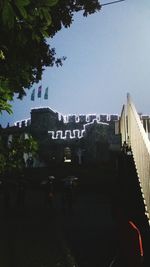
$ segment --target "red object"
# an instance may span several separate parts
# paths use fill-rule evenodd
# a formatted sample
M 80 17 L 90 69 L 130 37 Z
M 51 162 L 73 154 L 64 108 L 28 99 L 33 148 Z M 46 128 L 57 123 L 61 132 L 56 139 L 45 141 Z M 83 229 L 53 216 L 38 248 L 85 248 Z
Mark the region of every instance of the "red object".
M 143 248 L 141 235 L 139 230 L 135 224 L 131 221 L 129 221 L 129 223 L 137 233 L 138 235 L 138 237 L 139 241 L 138 239 L 139 245 L 139 251 L 142 258 L 144 254 L 143 252 Z
M 122 221 L 119 226 L 119 245 L 120 243 L 119 250 L 119 256 L 121 263 L 122 261 L 122 266 L 131 267 L 141 267 L 142 265 L 143 250 L 142 241 L 141 235 L 139 230 L 135 224 L 131 221 Z

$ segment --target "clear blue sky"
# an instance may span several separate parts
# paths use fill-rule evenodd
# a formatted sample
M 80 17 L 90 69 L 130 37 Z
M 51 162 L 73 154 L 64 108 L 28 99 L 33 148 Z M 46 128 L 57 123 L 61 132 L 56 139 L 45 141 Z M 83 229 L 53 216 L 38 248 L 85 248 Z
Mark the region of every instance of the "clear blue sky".
M 42 83 L 43 91 L 48 85 L 49 89 L 49 100 L 35 98 L 34 102 L 30 100 L 31 93 L 32 89 L 27 92 L 27 96 L 21 101 L 14 98 L 13 107 L 13 114 L 11 116 L 4 112 L 0 119 L 0 123 L 5 127 L 9 121 L 11 126 L 15 121 L 29 118 L 31 108 L 42 106 L 47 106 L 64 114 L 70 114 L 74 113 L 78 114 L 97 113 L 120 114 L 122 106 L 126 101 L 126 93 L 130 92 L 133 100 L 138 111 L 144 114 L 150 114 L 150 0 L 127 0 L 121 3 L 103 7 L 101 11 L 84 19 L 81 14 L 74 15 L 74 22 L 70 28 L 61 30 L 50 43 L 55 47 L 58 56 L 66 56 L 67 58 L 62 67 L 47 68 L 43 74 Z M 101 0 L 101 5 L 108 2 L 111 0 Z M 37 89 L 40 84 L 33 86 Z

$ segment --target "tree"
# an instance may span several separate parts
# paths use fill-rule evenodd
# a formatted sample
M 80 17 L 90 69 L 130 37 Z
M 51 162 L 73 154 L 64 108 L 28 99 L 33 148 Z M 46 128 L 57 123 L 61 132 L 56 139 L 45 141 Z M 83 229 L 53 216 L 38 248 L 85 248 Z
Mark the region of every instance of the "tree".
M 100 10 L 100 5 L 98 0 L 1 0 L 0 3 L 0 60 L 0 111 L 5 110 L 10 113 L 11 111 L 11 107 L 8 101 L 13 99 L 14 93 L 17 93 L 20 100 L 25 94 L 25 89 L 30 87 L 41 79 L 42 73 L 45 67 L 54 65 L 61 66 L 66 57 L 58 58 L 57 59 L 55 49 L 50 46 L 47 42 L 47 38 L 53 38 L 54 35 L 64 27 L 69 27 L 73 21 L 73 13 L 79 11 L 83 11 L 83 16 L 86 16 Z
M 0 138 L 0 174 L 5 175 L 6 172 L 8 172 L 12 173 L 12 171 L 21 172 L 23 171 L 25 166 L 24 156 L 26 153 L 29 157 L 29 155 L 33 157 L 37 154 L 38 150 L 38 144 L 36 140 L 31 136 L 30 136 L 26 139 L 22 136 L 14 135 L 11 142 L 10 140 L 9 143 L 8 143 Z
M 2 139 L 0 137 L 0 175 L 3 175 L 4 174 L 6 170 L 7 160 L 6 161 L 7 156 L 7 152 L 5 148 L 5 145 Z

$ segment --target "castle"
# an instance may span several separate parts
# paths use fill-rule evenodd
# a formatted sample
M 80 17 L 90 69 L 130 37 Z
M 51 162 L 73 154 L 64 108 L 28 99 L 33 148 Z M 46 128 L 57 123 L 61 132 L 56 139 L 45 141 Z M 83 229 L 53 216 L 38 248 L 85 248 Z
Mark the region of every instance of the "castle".
M 35 108 L 31 110 L 31 118 L 29 119 L 16 122 L 14 126 L 8 127 L 4 129 L 2 127 L 0 130 L 0 135 L 10 140 L 12 136 L 17 134 L 26 136 L 30 134 L 38 141 L 39 147 L 39 158 L 38 162 L 45 164 L 58 163 L 66 162 L 70 161 L 76 164 L 82 164 L 92 162 L 98 162 L 103 161 L 108 159 L 110 150 L 117 149 L 120 145 L 120 136 L 118 133 L 118 127 L 119 115 L 112 115 L 102 114 L 98 115 L 94 114 L 80 115 L 63 115 L 53 110 L 48 107 L 47 108 Z

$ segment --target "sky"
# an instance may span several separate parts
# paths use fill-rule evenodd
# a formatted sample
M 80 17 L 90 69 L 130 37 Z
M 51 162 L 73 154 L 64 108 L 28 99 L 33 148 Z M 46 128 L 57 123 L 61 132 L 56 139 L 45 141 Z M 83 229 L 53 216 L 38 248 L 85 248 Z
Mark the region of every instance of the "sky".
M 96 114 L 121 114 L 122 104 L 126 104 L 126 98 L 127 92 L 129 92 L 138 112 L 150 115 L 150 0 L 126 0 L 123 2 L 102 7 L 101 11 L 84 18 L 81 13 L 75 14 L 73 23 L 69 29 L 63 29 L 52 39 L 47 41 L 55 48 L 58 57 L 66 56 L 67 58 L 62 67 L 46 68 L 39 84 L 34 85 L 30 90 L 26 90 L 27 94 L 21 101 L 15 97 L 12 103 L 13 110 L 13 114 L 9 115 L 4 111 L 0 117 L 0 124 L 5 128 L 8 122 L 11 125 L 17 121 L 30 118 L 30 114 L 31 108 L 44 107 L 48 107 L 63 114 L 87 114 L 91 113 Z M 44 100 L 43 95 L 47 85 L 49 89 L 49 95 L 48 100 Z M 42 97 L 37 99 L 37 89 L 42 84 Z M 31 101 L 32 88 L 36 89 L 35 101 Z M 102 5 L 112 0 L 101 0 Z

